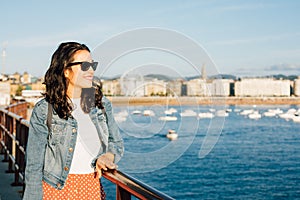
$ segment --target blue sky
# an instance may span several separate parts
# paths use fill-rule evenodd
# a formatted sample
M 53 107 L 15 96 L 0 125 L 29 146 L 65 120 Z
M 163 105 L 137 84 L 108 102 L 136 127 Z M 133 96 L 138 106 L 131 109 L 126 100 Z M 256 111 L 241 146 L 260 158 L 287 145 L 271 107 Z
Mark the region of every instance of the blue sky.
M 157 0 L 149 1 L 76 1 L 29 1 L 5 1 L 1 3 L 0 12 L 1 26 L 0 33 L 1 55 L 4 47 L 6 51 L 5 62 L 1 56 L 0 72 L 10 74 L 17 72 L 22 73 L 26 71 L 35 76 L 43 76 L 50 62 L 50 57 L 61 41 L 79 41 L 85 43 L 92 49 L 109 38 L 121 32 L 144 27 L 155 27 L 177 31 L 191 38 L 204 48 L 215 63 L 219 72 L 241 76 L 276 74 L 281 73 L 286 75 L 293 74 L 300 75 L 300 27 L 299 23 L 300 15 L 300 1 L 288 0 L 251 0 L 247 1 L 237 0 L 207 0 L 181 1 L 177 0 L 161 1 Z M 110 74 L 119 74 L 117 69 Z

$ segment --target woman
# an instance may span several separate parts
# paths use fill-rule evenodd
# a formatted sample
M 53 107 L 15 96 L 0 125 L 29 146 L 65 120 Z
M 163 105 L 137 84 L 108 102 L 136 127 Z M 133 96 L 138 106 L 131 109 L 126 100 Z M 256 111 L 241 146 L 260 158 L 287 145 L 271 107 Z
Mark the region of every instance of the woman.
M 89 49 L 86 45 L 73 42 L 66 43 L 62 43 L 54 53 L 52 57 L 50 66 L 45 75 L 45 80 L 46 90 L 44 94 L 44 98 L 36 104 L 31 114 L 26 154 L 25 184 L 26 184 L 23 200 L 48 199 L 105 199 L 105 195 L 100 180 L 102 174 L 101 170 L 116 169 L 116 164 L 124 153 L 123 141 L 120 135 L 118 127 L 114 120 L 112 113 L 112 107 L 110 101 L 102 95 L 100 84 L 95 84 L 93 80 L 94 74 L 98 63 L 93 61 Z

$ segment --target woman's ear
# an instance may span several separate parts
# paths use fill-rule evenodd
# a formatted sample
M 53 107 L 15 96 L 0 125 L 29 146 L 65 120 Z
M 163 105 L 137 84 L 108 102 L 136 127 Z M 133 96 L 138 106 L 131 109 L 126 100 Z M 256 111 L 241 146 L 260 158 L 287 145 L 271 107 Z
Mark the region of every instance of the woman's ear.
M 69 78 L 69 70 L 64 70 L 64 74 L 66 78 Z

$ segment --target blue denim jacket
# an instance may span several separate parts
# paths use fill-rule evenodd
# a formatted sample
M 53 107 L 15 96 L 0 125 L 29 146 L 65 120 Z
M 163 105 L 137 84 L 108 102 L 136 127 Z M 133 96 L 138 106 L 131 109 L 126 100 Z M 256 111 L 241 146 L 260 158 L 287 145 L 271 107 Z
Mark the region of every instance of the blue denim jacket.
M 75 147 L 77 135 L 77 120 L 70 116 L 67 120 L 59 118 L 57 114 L 53 111 L 51 126 L 51 132 L 48 134 L 47 120 L 48 104 L 45 99 L 41 99 L 34 107 L 31 115 L 26 152 L 25 185 L 26 184 L 23 200 L 39 200 L 43 198 L 42 182 L 43 180 L 55 188 L 59 189 L 63 188 L 67 178 L 71 164 Z M 91 167 L 95 167 L 95 162 L 98 157 L 106 152 L 110 152 L 114 154 L 115 158 L 114 162 L 117 163 L 123 155 L 124 150 L 123 141 L 120 135 L 118 127 L 113 116 L 111 103 L 107 98 L 103 97 L 103 103 L 106 113 L 106 118 L 101 109 L 95 108 L 90 111 L 89 115 L 97 130 L 101 144 L 98 155 L 91 164 Z

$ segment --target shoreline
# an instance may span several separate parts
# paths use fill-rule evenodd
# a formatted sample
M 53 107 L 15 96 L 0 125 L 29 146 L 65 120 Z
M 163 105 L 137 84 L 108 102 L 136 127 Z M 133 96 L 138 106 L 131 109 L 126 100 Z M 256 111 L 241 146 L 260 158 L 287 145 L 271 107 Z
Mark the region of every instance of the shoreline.
M 121 105 L 119 106 L 126 105 L 300 105 L 300 97 L 137 97 L 111 96 L 106 97 L 111 101 L 113 105 Z

